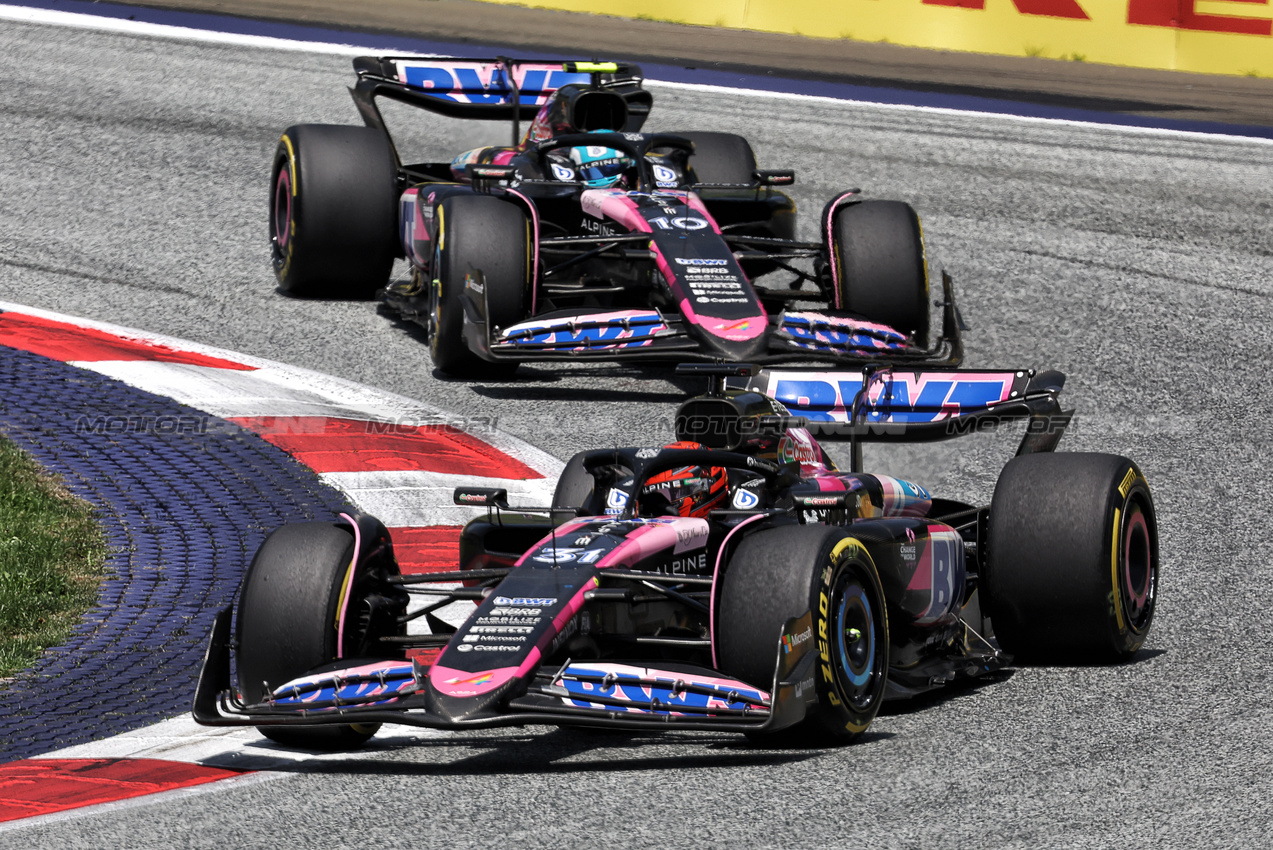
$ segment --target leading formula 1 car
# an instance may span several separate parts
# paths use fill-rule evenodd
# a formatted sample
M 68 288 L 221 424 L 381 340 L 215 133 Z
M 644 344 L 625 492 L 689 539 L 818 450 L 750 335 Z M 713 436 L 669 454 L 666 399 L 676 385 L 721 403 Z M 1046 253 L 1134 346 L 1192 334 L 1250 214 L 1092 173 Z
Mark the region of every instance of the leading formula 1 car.
M 529 360 L 600 359 L 880 362 L 958 365 L 958 339 L 943 331 L 930 345 L 929 279 L 919 218 L 905 202 L 864 200 L 856 188 L 836 194 L 820 213 L 818 242 L 795 240 L 796 203 L 778 188 L 794 181 L 791 171 L 758 171 L 752 148 L 742 136 L 716 132 L 642 133 L 652 102 L 638 68 L 611 63 L 563 63 L 407 57 L 359 57 L 353 97 L 367 127 L 299 125 L 284 131 L 273 162 L 270 217 L 274 269 L 282 289 L 298 295 L 368 296 L 379 291 L 388 307 L 426 327 L 433 361 L 440 370 L 459 376 L 495 376 Z M 512 144 L 469 150 L 446 162 L 402 163 L 377 104 L 382 97 L 453 117 L 512 120 Z M 756 279 L 772 271 L 791 273 L 788 285 L 759 286 Z M 387 286 L 395 256 L 408 259 L 409 275 Z M 948 282 L 942 296 L 947 313 L 955 310 Z M 523 137 L 521 120 L 533 119 Z
M 370 516 L 282 527 L 263 543 L 243 579 L 234 625 L 229 607 L 218 614 L 195 698 L 194 718 L 206 725 L 254 725 L 278 743 L 307 747 L 357 746 L 384 721 L 454 729 L 533 724 L 782 733 L 824 741 L 852 740 L 867 729 L 886 697 L 907 697 L 1023 659 L 1076 664 L 1126 660 L 1143 644 L 1153 619 L 1159 568 L 1157 525 L 1149 486 L 1135 463 L 1114 455 L 1052 452 L 1068 419 L 1056 400 L 1063 378 L 1056 372 L 756 372 L 752 366 L 688 365 L 712 376 L 713 390 L 681 406 L 673 445 L 589 451 L 573 457 L 559 480 L 552 509 L 509 508 L 504 490 L 459 489 L 455 502 L 488 508 L 462 530 L 458 570 L 446 573 L 401 575 L 386 528 Z M 989 508 L 933 497 L 914 483 L 835 467 L 816 438 L 860 439 L 940 439 L 1021 417 L 1029 423 L 1017 456 L 1003 468 Z M 443 607 L 466 599 L 476 605 L 457 627 L 436 615 Z M 407 657 L 410 648 L 440 650 L 431 665 Z M 407 634 L 412 620 L 428 621 L 430 635 Z M 795 416 L 773 396 L 786 394 L 805 416 Z M 231 646 L 239 683 L 231 683 Z M 428 602 L 411 610 L 413 592 Z

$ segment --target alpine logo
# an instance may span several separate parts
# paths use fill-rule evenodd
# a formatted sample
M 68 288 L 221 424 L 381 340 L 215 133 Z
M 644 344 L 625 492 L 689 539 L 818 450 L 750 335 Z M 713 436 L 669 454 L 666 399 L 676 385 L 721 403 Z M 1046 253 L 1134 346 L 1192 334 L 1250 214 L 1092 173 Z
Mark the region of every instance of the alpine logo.
M 749 510 L 754 508 L 758 505 L 760 500 L 758 495 L 746 489 L 738 489 L 735 494 L 732 501 L 732 507 L 739 510 Z
M 675 171 L 665 166 L 655 164 L 653 169 L 656 185 L 661 188 L 668 188 L 675 187 L 678 182 L 678 177 Z
M 620 513 L 626 506 L 628 501 L 628 494 L 622 490 L 616 488 L 612 488 L 607 495 L 606 508 L 606 513 L 611 515 Z

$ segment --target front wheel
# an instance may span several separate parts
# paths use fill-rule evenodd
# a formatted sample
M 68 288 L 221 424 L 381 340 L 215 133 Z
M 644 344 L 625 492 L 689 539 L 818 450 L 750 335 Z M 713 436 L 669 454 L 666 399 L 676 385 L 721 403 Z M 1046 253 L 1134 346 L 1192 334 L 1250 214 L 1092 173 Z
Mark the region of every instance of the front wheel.
M 789 619 L 811 616 L 810 632 L 789 636 L 792 642 L 814 641 L 820 655 L 814 669 L 818 706 L 793 732 L 823 741 L 849 742 L 866 731 L 881 706 L 887 681 L 889 636 L 883 589 L 872 560 L 864 545 L 844 529 L 818 525 L 785 525 L 752 533 L 738 545 L 722 578 L 716 635 L 718 667 L 724 672 L 767 691 L 773 685 L 780 634 Z
M 907 203 L 896 201 L 860 201 L 832 210 L 828 249 L 832 266 L 832 306 L 888 326 L 924 344 L 928 335 L 929 317 L 927 265 L 920 222 L 916 212 Z
M 346 526 L 329 523 L 302 523 L 283 526 L 272 533 L 260 547 L 246 573 L 240 590 L 236 629 L 238 682 L 244 703 L 261 704 L 276 687 L 337 660 L 385 653 L 378 638 L 404 632 L 397 618 L 406 611 L 406 593 L 387 584 L 388 576 L 399 574 L 383 526 L 372 522 L 364 530 L 384 539 L 378 556 L 355 562 L 355 537 Z M 308 726 L 258 726 L 263 735 L 286 746 L 313 749 L 347 749 L 361 745 L 377 731 L 379 724 L 312 725 Z
M 531 271 L 529 265 L 529 223 L 524 213 L 510 203 L 489 196 L 461 195 L 444 199 L 437 209 L 437 229 L 435 237 L 434 278 L 430 284 L 430 309 L 429 326 L 430 352 L 435 368 L 451 376 L 466 378 L 505 378 L 517 368 L 515 364 L 486 362 L 471 351 L 463 338 L 464 310 L 463 298 L 484 299 L 490 312 L 486 319 L 490 328 L 507 327 L 525 318 L 526 293 Z
M 983 583 L 992 627 L 1002 648 L 1022 660 L 1070 664 L 1125 662 L 1144 644 L 1155 610 L 1159 565 L 1156 517 L 1148 483 L 1136 464 L 1120 456 L 1090 453 L 1047 453 L 1015 457 L 1001 472 L 992 500 L 988 533 L 988 558 Z

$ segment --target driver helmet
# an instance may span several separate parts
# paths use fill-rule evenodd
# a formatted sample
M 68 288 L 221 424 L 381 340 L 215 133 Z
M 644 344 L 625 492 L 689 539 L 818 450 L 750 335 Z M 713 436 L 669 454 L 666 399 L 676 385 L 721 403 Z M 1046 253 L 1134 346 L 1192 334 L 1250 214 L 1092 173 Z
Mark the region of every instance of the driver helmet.
M 634 164 L 630 157 L 618 150 L 603 146 L 589 145 L 569 148 L 569 157 L 575 168 L 577 178 L 591 188 L 610 188 L 619 185 L 626 185 L 626 175 Z
M 709 512 L 726 507 L 728 498 L 728 484 L 726 468 L 719 467 L 688 466 L 666 471 L 650 478 L 645 484 L 640 495 L 640 513 L 648 515 L 659 515 L 689 517 L 706 517 Z M 667 449 L 703 449 L 703 444 L 689 441 L 668 443 Z

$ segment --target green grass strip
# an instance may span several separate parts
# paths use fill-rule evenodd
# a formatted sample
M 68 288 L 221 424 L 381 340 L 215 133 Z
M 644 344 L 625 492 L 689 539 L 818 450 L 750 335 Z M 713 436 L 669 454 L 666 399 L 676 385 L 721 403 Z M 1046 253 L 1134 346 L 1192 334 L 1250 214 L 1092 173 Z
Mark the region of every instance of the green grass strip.
M 0 679 L 29 667 L 46 647 L 61 645 L 70 635 L 86 610 L 95 603 L 108 546 L 90 505 L 69 493 L 56 477 L 50 475 L 6 439 L 0 436 Z

